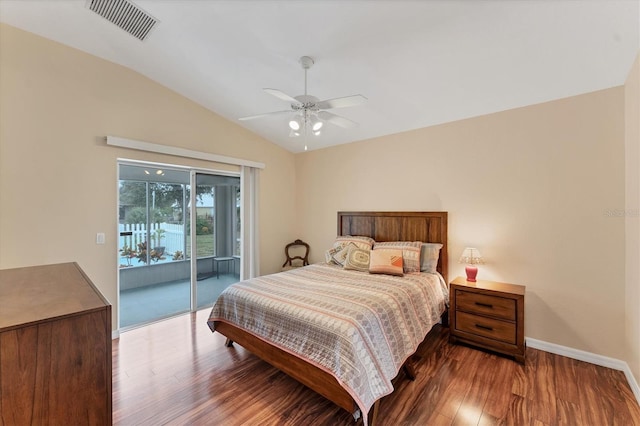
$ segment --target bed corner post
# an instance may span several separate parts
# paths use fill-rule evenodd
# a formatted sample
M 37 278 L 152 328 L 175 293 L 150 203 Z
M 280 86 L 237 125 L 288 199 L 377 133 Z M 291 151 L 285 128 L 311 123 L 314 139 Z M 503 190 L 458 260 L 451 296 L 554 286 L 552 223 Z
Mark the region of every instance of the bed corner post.
M 377 423 L 377 419 L 379 410 L 379 406 L 380 400 L 377 400 L 372 407 L 368 417 L 368 426 L 375 426 Z
M 447 308 L 442 315 L 441 318 L 442 326 L 445 327 L 449 327 L 449 311 Z

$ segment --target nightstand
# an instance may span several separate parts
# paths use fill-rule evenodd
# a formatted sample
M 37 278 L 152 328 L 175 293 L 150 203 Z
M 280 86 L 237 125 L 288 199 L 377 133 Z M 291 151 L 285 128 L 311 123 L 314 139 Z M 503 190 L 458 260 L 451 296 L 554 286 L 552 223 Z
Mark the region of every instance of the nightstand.
M 450 283 L 450 343 L 462 342 L 511 356 L 524 365 L 525 357 L 524 324 L 524 304 L 525 286 L 519 285 L 481 280 L 474 282 L 469 282 L 463 277 L 458 277 Z

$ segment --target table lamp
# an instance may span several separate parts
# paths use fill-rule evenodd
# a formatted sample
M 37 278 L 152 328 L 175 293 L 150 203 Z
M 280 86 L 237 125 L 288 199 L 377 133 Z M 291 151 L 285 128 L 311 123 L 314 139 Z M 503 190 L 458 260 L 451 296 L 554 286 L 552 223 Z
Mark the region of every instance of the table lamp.
M 472 282 L 476 282 L 476 278 L 478 269 L 475 265 L 485 263 L 478 249 L 469 247 L 464 249 L 464 250 L 458 262 L 466 264 L 465 270 L 467 277 L 467 281 Z

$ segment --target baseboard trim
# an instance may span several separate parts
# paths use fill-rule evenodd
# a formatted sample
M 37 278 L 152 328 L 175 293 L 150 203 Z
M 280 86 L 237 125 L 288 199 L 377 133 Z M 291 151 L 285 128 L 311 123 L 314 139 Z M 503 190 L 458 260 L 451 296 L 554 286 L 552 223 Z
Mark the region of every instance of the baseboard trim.
M 631 371 L 628 365 L 626 365 L 626 369 L 624 370 L 623 371 L 632 390 L 639 404 L 640 404 L 640 387 L 634 376 Z
M 640 387 L 628 364 L 624 361 L 592 353 L 527 337 L 526 338 L 527 346 L 536 349 L 555 354 L 609 368 L 615 369 L 623 372 L 636 399 L 640 405 Z

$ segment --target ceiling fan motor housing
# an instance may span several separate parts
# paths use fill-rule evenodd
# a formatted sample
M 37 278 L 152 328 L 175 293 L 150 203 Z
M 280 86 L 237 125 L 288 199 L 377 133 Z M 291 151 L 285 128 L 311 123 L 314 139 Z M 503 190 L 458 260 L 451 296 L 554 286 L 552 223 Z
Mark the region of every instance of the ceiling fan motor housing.
M 319 100 L 317 97 L 310 95 L 299 95 L 294 98 L 299 101 L 299 104 L 291 104 L 292 109 L 296 111 L 301 110 L 308 110 L 316 112 L 320 109 L 317 105 Z

